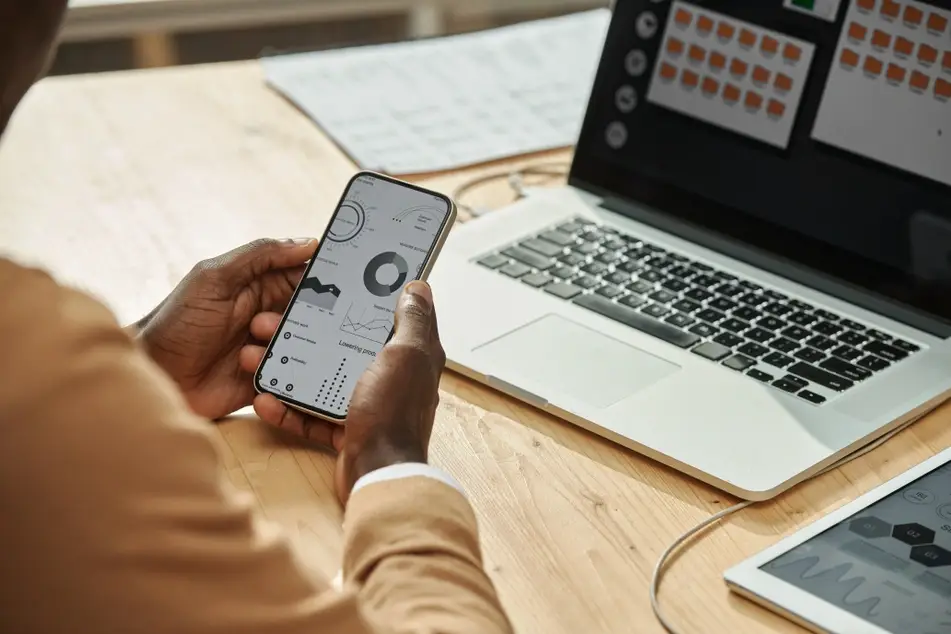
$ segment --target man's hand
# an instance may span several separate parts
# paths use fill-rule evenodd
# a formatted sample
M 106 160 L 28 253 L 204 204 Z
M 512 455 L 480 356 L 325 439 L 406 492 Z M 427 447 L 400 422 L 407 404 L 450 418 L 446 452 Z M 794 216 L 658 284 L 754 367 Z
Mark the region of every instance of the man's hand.
M 346 502 L 355 483 L 362 476 L 382 467 L 409 462 L 426 462 L 437 405 L 439 380 L 445 364 L 445 355 L 439 340 L 436 316 L 430 287 L 422 281 L 409 284 L 400 299 L 396 314 L 394 335 L 355 386 L 345 425 L 336 428 L 285 406 L 272 395 L 260 395 L 254 401 L 255 410 L 264 421 L 325 445 L 331 445 L 340 452 L 336 474 L 336 485 L 341 501 Z M 279 320 L 276 316 L 263 316 L 255 322 L 258 337 L 276 332 Z M 258 362 L 265 351 L 259 348 L 254 355 Z M 257 367 L 255 362 L 246 367 Z
M 305 269 L 306 263 L 316 252 L 317 240 L 308 238 L 293 240 L 259 240 L 197 265 L 163 303 L 137 325 L 138 336 L 151 358 L 175 380 L 194 412 L 211 419 L 221 418 L 251 404 L 256 394 L 252 379 L 257 363 L 248 363 L 248 358 L 260 360 L 259 344 L 268 340 L 274 331 L 255 338 L 251 322 L 263 312 L 265 320 L 283 313 Z

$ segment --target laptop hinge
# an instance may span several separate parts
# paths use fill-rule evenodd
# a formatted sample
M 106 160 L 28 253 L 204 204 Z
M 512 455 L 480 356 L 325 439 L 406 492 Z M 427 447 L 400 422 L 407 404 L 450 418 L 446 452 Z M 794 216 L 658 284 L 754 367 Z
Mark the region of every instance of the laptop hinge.
M 791 280 L 943 339 L 951 336 L 951 325 L 861 288 L 784 258 L 733 239 L 672 217 L 642 205 L 607 195 L 600 198 L 600 207 L 636 220 L 769 272 Z M 577 189 L 591 193 L 576 182 L 572 185 Z

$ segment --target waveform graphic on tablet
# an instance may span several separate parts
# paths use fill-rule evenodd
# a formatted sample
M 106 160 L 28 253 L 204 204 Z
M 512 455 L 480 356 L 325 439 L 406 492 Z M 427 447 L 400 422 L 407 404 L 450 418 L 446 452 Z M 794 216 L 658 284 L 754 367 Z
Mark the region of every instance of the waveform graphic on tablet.
M 881 597 L 871 597 L 858 601 L 850 601 L 849 598 L 855 591 L 866 583 L 867 579 L 862 576 L 847 578 L 853 567 L 853 563 L 843 563 L 819 572 L 820 556 L 810 556 L 787 563 L 773 562 L 769 567 L 771 574 L 788 581 L 796 582 L 798 586 L 858 616 L 865 618 L 878 616 L 877 606 L 882 602 Z

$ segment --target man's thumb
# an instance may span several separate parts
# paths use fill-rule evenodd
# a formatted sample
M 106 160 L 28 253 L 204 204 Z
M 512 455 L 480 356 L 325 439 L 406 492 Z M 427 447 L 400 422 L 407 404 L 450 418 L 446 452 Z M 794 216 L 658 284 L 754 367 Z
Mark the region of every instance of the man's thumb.
M 432 329 L 433 298 L 430 286 L 423 281 L 413 281 L 405 288 L 398 304 L 395 321 L 394 337 L 406 341 L 416 340 L 424 342 L 429 340 Z

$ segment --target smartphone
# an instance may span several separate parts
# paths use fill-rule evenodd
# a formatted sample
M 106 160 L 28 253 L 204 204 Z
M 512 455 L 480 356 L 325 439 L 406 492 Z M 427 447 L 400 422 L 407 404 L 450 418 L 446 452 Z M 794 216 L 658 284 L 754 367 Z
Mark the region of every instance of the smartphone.
M 349 183 L 287 309 L 254 379 L 257 392 L 272 394 L 288 406 L 331 421 L 345 421 L 354 386 L 393 334 L 395 307 L 403 289 L 410 281 L 426 279 L 456 218 L 456 208 L 447 196 L 379 174 L 365 171 L 357 174 Z

